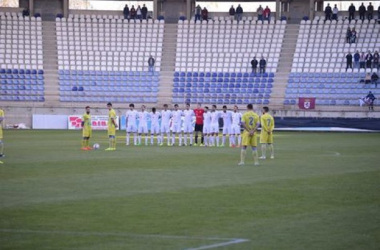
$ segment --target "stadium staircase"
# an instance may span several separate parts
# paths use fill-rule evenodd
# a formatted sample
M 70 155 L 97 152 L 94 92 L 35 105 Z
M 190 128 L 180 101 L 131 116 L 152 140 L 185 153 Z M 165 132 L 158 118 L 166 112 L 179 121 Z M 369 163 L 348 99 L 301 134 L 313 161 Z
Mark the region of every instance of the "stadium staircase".
M 163 44 L 164 44 L 163 49 L 161 67 L 161 77 L 160 81 L 157 106 L 160 107 L 165 103 L 169 104 L 173 101 L 171 96 L 173 76 L 175 69 L 176 46 L 177 42 L 177 24 L 167 23 L 165 25 L 164 37 Z
M 58 71 L 57 48 L 57 40 L 55 30 L 55 22 L 47 21 L 43 21 L 43 51 L 44 59 L 43 63 L 45 74 L 45 106 L 58 106 L 62 104 L 59 101 L 58 78 Z
M 283 107 L 283 102 L 285 97 L 286 83 L 289 77 L 292 65 L 293 56 L 295 52 L 296 45 L 299 28 L 299 25 L 291 24 L 287 24 L 285 31 L 284 37 L 281 50 L 279 64 L 277 70 L 273 91 L 272 98 L 272 103 L 271 103 L 274 108 L 279 109 Z

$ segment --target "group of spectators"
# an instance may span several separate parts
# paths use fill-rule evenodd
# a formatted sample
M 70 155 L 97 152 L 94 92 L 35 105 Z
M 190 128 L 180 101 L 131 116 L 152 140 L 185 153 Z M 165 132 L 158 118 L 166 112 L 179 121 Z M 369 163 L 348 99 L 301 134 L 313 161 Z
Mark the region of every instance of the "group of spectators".
M 148 10 L 144 3 L 142 9 L 139 4 L 136 10 L 133 4 L 131 8 L 129 8 L 126 4 L 123 11 L 124 19 L 138 19 L 142 20 L 143 19 L 147 19 L 147 16 Z
M 374 11 L 374 7 L 370 1 L 369 6 L 365 7 L 363 2 L 358 9 L 359 17 L 359 19 L 363 21 L 366 17 L 369 20 L 373 19 Z M 325 9 L 325 20 L 337 20 L 339 11 L 336 4 L 335 4 L 334 8 L 331 8 L 330 4 L 328 4 Z M 356 8 L 352 2 L 348 10 L 349 14 L 349 19 L 350 21 L 354 19 L 355 19 Z M 378 8 L 378 15 L 380 18 L 380 5 Z
M 346 71 L 349 68 L 354 69 L 352 68 L 362 69 L 360 68 L 367 69 L 379 69 L 380 65 L 379 60 L 380 62 L 380 56 L 377 50 L 372 54 L 370 50 L 369 49 L 367 53 L 363 52 L 359 53 L 358 49 L 354 55 L 353 55 L 349 52 L 346 56 Z
M 349 26 L 347 29 L 346 36 L 346 42 L 352 44 L 352 43 L 356 43 L 357 35 L 355 28 L 352 28 L 352 30 Z
M 259 62 L 256 58 L 257 57 L 253 57 L 252 61 L 251 62 L 252 71 L 253 73 L 257 73 L 257 68 L 259 65 L 259 73 L 265 73 L 266 71 L 266 65 L 267 63 L 263 56 L 262 56 Z
M 208 19 L 208 11 L 205 6 L 203 9 L 199 6 L 201 5 L 197 5 L 196 9 L 195 10 L 195 23 L 198 20 L 203 20 L 207 21 Z

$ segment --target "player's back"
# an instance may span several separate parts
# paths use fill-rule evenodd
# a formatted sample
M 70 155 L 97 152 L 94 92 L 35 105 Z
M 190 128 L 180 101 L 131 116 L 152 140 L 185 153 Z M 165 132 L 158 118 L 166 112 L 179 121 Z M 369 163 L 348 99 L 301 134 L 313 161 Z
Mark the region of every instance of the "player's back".
M 242 120 L 245 124 L 248 129 L 251 130 L 255 129 L 257 125 L 258 124 L 260 119 L 258 115 L 254 112 L 252 111 L 248 111 L 243 115 Z
M 274 120 L 272 116 L 270 114 L 266 113 L 262 115 L 260 120 L 261 126 L 264 130 L 273 130 L 274 126 Z

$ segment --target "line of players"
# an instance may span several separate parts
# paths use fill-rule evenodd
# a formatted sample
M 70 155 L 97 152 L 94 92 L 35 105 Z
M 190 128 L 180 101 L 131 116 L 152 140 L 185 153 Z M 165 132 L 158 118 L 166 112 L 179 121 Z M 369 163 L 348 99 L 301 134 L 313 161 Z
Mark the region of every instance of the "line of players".
M 134 141 L 135 145 L 141 145 L 141 135 L 145 134 L 145 145 L 148 145 L 147 128 L 147 119 L 149 114 L 152 122 L 151 129 L 151 143 L 153 146 L 153 135 L 157 136 L 157 143 L 163 146 L 164 134 L 167 133 L 167 146 L 174 146 L 176 134 L 179 134 L 179 145 L 182 145 L 182 134 L 181 130 L 182 116 L 184 116 L 185 124 L 184 128 L 185 136 L 184 145 L 187 145 L 187 135 L 190 135 L 190 145 L 192 144 L 193 120 L 194 116 L 196 117 L 195 132 L 196 130 L 195 140 L 197 144 L 198 132 L 202 130 L 204 137 L 204 146 L 213 146 L 219 146 L 219 117 L 223 118 L 223 141 L 221 146 L 224 146 L 226 134 L 230 133 L 230 146 L 235 147 L 235 135 L 238 135 L 238 146 L 242 146 L 241 153 L 241 160 L 238 165 L 244 165 L 247 146 L 252 147 L 255 165 L 259 164 L 258 159 L 262 159 L 266 159 L 266 150 L 268 146 L 271 155 L 270 158 L 274 159 L 273 135 L 274 125 L 274 119 L 269 113 L 269 107 L 263 107 L 263 113 L 261 117 L 253 111 L 253 104 L 247 104 L 247 111 L 242 115 L 238 112 L 238 108 L 236 105 L 233 112 L 227 110 L 226 105 L 221 112 L 216 110 L 216 105 L 213 105 L 210 112 L 207 106 L 203 111 L 199 103 L 197 109 L 191 111 L 189 103 L 184 111 L 179 110 L 177 103 L 172 111 L 168 110 L 168 105 L 164 104 L 164 109 L 158 113 L 154 107 L 151 113 L 146 112 L 144 104 L 140 112 L 134 111 L 134 105 L 130 103 L 130 109 L 126 115 L 127 133 L 126 140 L 126 144 L 129 145 L 130 133 L 134 132 Z M 107 107 L 109 111 L 108 128 L 109 146 L 106 150 L 116 150 L 116 130 L 118 126 L 116 122 L 116 113 L 112 107 L 112 103 L 108 103 Z M 83 132 L 82 133 L 82 150 L 90 150 L 89 143 L 92 134 L 90 108 L 88 105 L 82 121 Z M 261 125 L 260 139 L 262 156 L 259 158 L 257 148 L 257 132 Z M 172 119 L 172 134 L 170 137 L 170 119 Z M 241 126 L 244 134 L 240 137 Z M 139 124 L 137 127 L 137 116 L 139 116 Z M 158 122 L 161 117 L 161 127 Z
M 193 132 L 196 131 L 195 141 L 194 145 L 205 146 L 211 146 L 224 147 L 226 142 L 226 135 L 229 135 L 229 146 L 234 147 L 241 144 L 240 126 L 242 114 L 238 110 L 236 105 L 233 112 L 227 110 L 227 106 L 223 106 L 223 111 L 216 111 L 217 105 L 212 105 L 211 111 L 207 106 L 202 110 L 200 103 L 195 110 L 190 109 L 190 104 L 186 104 L 185 110 L 180 110 L 177 104 L 174 105 L 174 110 L 169 110 L 167 104 L 164 105 L 162 111 L 158 111 L 153 107 L 151 112 L 146 112 L 146 108 L 143 104 L 140 111 L 135 110 L 134 104 L 130 104 L 129 109 L 126 113 L 126 145 L 130 145 L 130 135 L 134 134 L 134 145 L 140 145 L 143 135 L 145 139 L 145 145 L 148 145 L 148 132 L 150 133 L 150 144 L 154 145 L 154 136 L 157 136 L 157 144 L 161 146 L 164 145 L 164 137 L 166 133 L 167 139 L 166 145 L 174 147 L 177 134 L 179 138 L 179 146 L 193 145 Z M 220 145 L 219 132 L 219 118 L 223 118 L 223 133 L 222 142 Z M 202 141 L 198 144 L 198 132 L 202 132 Z M 151 127 L 149 132 L 148 130 L 148 121 L 149 117 L 151 121 Z M 183 135 L 182 132 L 182 116 L 183 120 Z M 195 117 L 196 124 L 193 123 Z M 236 145 L 236 136 L 238 141 Z M 137 124 L 137 118 L 139 122 Z M 161 119 L 161 125 L 159 122 Z

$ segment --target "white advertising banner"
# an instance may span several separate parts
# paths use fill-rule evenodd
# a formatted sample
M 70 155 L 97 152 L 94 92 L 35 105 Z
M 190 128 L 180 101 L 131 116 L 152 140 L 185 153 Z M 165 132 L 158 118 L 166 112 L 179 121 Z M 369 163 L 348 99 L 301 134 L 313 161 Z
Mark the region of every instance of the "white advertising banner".
M 68 128 L 67 119 L 67 115 L 33 115 L 32 120 L 32 128 L 35 129 L 66 129 Z
M 108 128 L 108 117 L 107 115 L 103 115 L 93 116 L 92 114 L 91 118 L 92 128 L 94 130 L 107 130 Z M 72 129 L 70 130 L 77 129 L 81 129 L 82 116 L 80 115 L 70 115 L 67 120 L 68 122 L 68 129 Z M 116 120 L 117 124 L 119 124 L 119 118 L 117 115 Z

